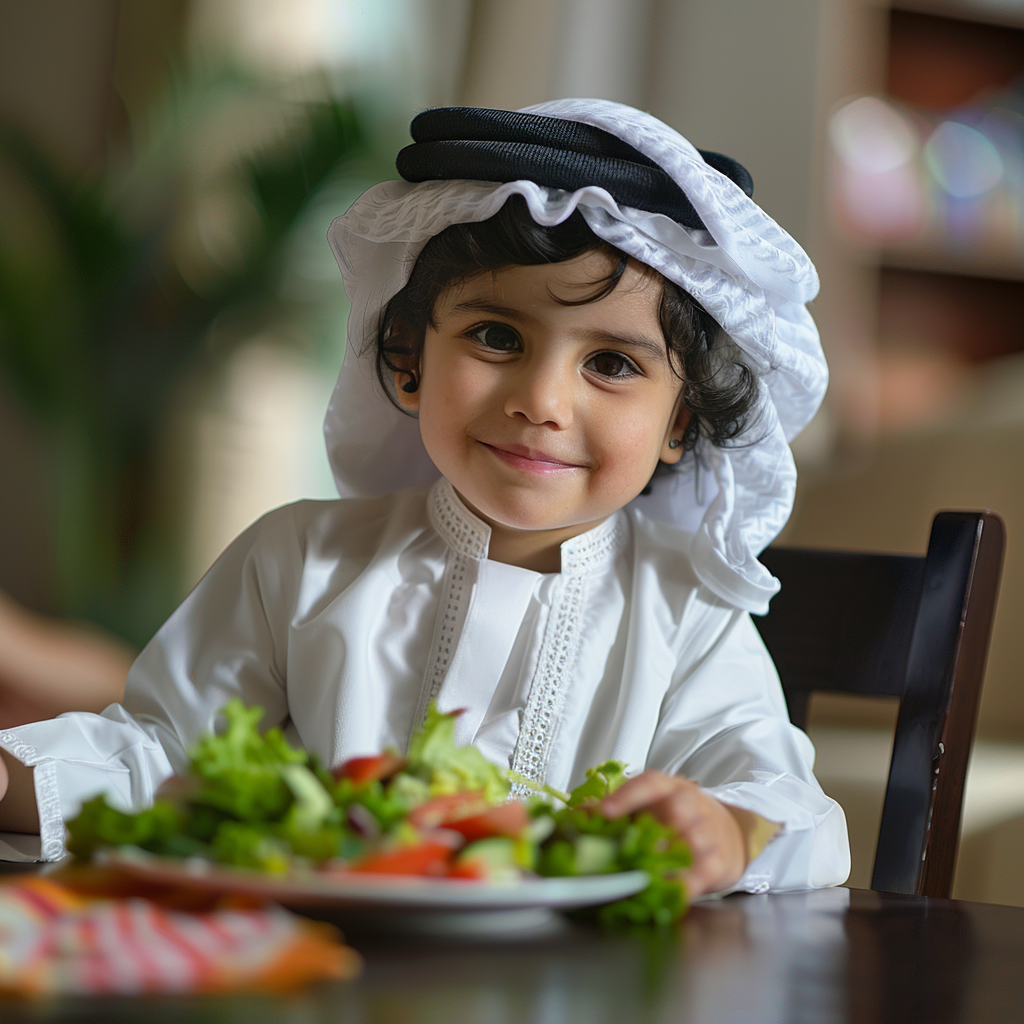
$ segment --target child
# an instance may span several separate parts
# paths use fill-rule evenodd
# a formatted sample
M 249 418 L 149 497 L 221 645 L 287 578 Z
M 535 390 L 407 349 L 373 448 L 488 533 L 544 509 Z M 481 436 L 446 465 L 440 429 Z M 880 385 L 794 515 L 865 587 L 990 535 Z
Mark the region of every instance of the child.
M 420 114 L 397 166 L 407 180 L 373 187 L 331 226 L 330 238 L 352 302 L 348 350 L 324 428 L 342 502 L 302 502 L 269 513 L 233 543 L 138 658 L 122 704 L 0 733 L 11 778 L 0 827 L 40 828 L 45 856 L 61 854 L 64 820 L 100 789 L 124 805 L 145 805 L 232 695 L 267 709 L 266 719 L 328 762 L 405 744 L 430 703 L 462 709 L 457 736 L 528 779 L 565 789 L 579 782 L 586 767 L 617 757 L 640 773 L 603 804 L 610 815 L 650 808 L 687 838 L 696 853 L 689 891 L 794 889 L 840 883 L 849 867 L 845 819 L 812 776 L 813 748 L 789 722 L 777 677 L 748 613 L 765 611 L 777 584 L 756 559 L 790 515 L 796 477 L 788 442 L 811 418 L 824 392 L 827 374 L 816 331 L 804 305 L 818 290 L 815 271 L 800 247 L 750 200 L 750 176 L 729 158 L 705 155 L 652 116 L 606 101 L 565 100 L 516 113 L 460 109 Z

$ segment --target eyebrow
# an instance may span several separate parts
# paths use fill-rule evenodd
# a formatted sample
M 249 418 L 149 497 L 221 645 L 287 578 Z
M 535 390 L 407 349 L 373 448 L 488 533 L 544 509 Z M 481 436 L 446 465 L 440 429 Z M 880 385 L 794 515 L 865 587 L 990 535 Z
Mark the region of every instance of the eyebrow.
M 534 318 L 520 309 L 501 306 L 483 298 L 471 298 L 458 303 L 449 310 L 449 315 L 455 315 L 468 312 L 482 312 L 512 320 L 523 322 L 536 322 Z

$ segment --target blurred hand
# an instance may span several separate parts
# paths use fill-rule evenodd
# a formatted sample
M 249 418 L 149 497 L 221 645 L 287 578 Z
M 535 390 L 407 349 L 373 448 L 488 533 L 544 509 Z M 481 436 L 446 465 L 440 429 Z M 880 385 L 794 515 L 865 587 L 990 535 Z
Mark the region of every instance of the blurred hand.
M 599 810 L 609 818 L 646 811 L 676 831 L 690 846 L 694 862 L 685 876 L 688 897 L 692 899 L 704 894 L 721 891 L 735 884 L 743 874 L 747 865 L 746 816 L 751 813 L 724 804 L 707 794 L 694 781 L 649 769 L 624 784 L 600 803 Z
M 99 632 L 54 619 L 49 619 L 24 609 L 0 591 L 0 729 L 52 717 L 68 711 L 101 711 L 106 705 L 122 700 L 125 678 L 135 655 L 127 646 Z

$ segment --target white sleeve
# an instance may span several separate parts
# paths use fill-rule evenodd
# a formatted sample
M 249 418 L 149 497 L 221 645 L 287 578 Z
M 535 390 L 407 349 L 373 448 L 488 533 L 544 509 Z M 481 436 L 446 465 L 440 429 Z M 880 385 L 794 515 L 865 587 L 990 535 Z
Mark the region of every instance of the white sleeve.
M 682 655 L 676 677 L 666 696 L 647 766 L 691 778 L 716 799 L 754 812 L 783 826 L 754 860 L 734 889 L 752 892 L 795 890 L 841 884 L 849 876 L 850 858 L 845 814 L 839 804 L 824 794 L 813 774 L 814 748 L 805 734 L 790 723 L 782 691 L 775 668 L 748 613 L 719 606 L 704 617 L 704 626 L 711 626 L 710 642 Z
M 114 805 L 126 810 L 148 806 L 162 781 L 187 767 L 187 752 L 201 735 L 212 731 L 217 712 L 233 695 L 267 710 L 261 728 L 284 723 L 288 715 L 285 681 L 289 621 L 301 575 L 302 559 L 290 507 L 266 516 L 238 538 L 226 550 L 142 652 L 129 672 L 123 704 L 113 704 L 100 714 L 78 712 L 0 732 L 0 746 L 26 765 L 33 766 L 44 860 L 58 859 L 64 851 L 64 822 L 76 815 L 82 802 L 103 791 Z

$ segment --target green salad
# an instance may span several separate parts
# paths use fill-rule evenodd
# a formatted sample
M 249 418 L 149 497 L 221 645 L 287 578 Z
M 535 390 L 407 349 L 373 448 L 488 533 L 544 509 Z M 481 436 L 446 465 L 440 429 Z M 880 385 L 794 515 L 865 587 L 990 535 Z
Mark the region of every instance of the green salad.
M 612 760 L 587 771 L 585 781 L 569 794 L 534 785 L 491 764 L 475 747 L 455 745 L 455 714 L 442 714 L 432 707 L 405 758 L 392 751 L 352 759 L 329 771 L 312 756 L 289 745 L 279 728 L 258 732 L 263 708 L 246 708 L 237 698 L 224 707 L 225 730 L 200 739 L 191 755 L 189 772 L 165 783 L 152 807 L 134 814 L 113 808 L 102 795 L 87 802 L 69 826 L 68 850 L 81 860 L 90 860 L 99 849 L 131 845 L 161 856 L 194 857 L 279 875 L 295 871 L 348 872 L 508 881 L 530 876 L 559 877 L 646 870 L 651 882 L 641 893 L 597 909 L 602 923 L 668 924 L 682 917 L 687 904 L 680 874 L 690 863 L 690 850 L 675 832 L 647 813 L 609 820 L 596 810 L 598 802 L 625 780 L 625 765 Z M 513 782 L 535 791 L 526 801 L 508 799 Z

